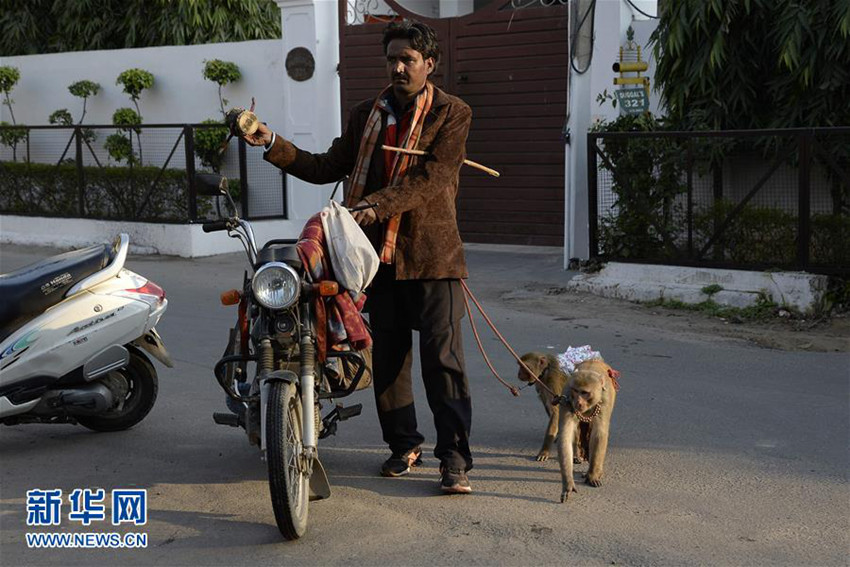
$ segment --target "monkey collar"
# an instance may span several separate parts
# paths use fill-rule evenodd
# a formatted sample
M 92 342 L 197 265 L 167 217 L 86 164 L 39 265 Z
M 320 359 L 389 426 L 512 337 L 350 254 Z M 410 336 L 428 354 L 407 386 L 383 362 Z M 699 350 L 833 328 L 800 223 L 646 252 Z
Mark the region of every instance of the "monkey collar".
M 594 418 L 598 416 L 601 411 L 601 404 L 597 404 L 594 409 L 592 414 L 589 417 L 574 409 L 567 396 L 559 395 L 561 396 L 555 396 L 552 402 L 552 406 L 559 405 L 568 408 L 581 422 L 590 423 Z
M 577 411 L 574 411 L 575 416 L 582 422 L 586 423 L 590 423 L 594 418 L 598 416 L 601 410 L 601 405 L 597 404 L 594 409 L 593 413 L 589 416 L 585 416 Z

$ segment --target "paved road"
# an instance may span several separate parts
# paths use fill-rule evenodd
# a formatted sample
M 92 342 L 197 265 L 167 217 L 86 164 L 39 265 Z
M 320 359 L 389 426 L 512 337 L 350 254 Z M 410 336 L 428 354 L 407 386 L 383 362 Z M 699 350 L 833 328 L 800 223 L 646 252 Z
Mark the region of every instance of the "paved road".
M 570 275 L 561 271 L 559 250 L 476 247 L 469 252 L 472 286 L 518 350 L 590 343 L 624 374 L 614 421 L 605 486 L 595 489 L 582 485 L 568 504 L 558 504 L 559 478 L 556 462 L 534 462 L 546 421 L 531 389 L 515 400 L 491 378 L 467 333 L 467 365 L 474 397 L 472 496 L 437 495 L 437 461 L 429 453 L 423 467 L 405 479 L 384 479 L 375 474 L 387 453 L 382 444 L 370 390 L 348 398 L 364 404 L 363 416 L 342 424 L 338 436 L 320 446 L 333 488 L 332 499 L 311 506 L 309 533 L 299 542 L 281 542 L 268 499 L 265 465 L 240 431 L 213 424 L 210 414 L 223 409 L 223 396 L 210 374 L 236 313 L 218 304 L 218 292 L 239 285 L 243 260 L 239 255 L 193 260 L 162 257 L 130 257 L 129 267 L 161 284 L 169 294 L 170 306 L 159 328 L 177 364 L 173 370 L 160 367 L 160 394 L 155 408 L 144 422 L 126 433 L 98 434 L 73 426 L 17 426 L 0 428 L 0 565 L 190 565 L 411 564 L 600 565 L 605 564 L 848 565 L 848 477 L 849 355 L 763 350 L 743 343 L 689 336 L 635 325 L 613 325 L 603 317 L 570 318 L 570 299 L 554 297 L 547 308 L 528 308 L 500 297 L 532 281 L 561 285 Z M 115 527 L 116 531 L 145 531 L 149 536 L 146 550 L 30 550 L 25 546 L 27 489 L 62 488 L 66 494 L 79 487 L 147 488 L 150 520 L 143 528 Z M 45 249 L 3 246 L 0 271 L 7 271 L 51 252 Z M 499 369 L 513 376 L 515 365 L 490 337 L 484 339 Z M 435 433 L 425 404 L 417 408 L 423 432 L 432 444 Z M 114 531 L 111 526 L 72 527 L 66 519 L 58 530 L 83 532 Z

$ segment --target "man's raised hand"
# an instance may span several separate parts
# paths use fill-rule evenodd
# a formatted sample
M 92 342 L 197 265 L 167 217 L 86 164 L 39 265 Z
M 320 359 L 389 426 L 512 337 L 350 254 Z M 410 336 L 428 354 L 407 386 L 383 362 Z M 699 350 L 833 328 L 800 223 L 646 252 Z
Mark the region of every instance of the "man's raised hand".
M 253 134 L 242 136 L 246 143 L 252 146 L 264 146 L 268 144 L 272 141 L 272 132 L 264 123 L 259 123 L 257 131 Z

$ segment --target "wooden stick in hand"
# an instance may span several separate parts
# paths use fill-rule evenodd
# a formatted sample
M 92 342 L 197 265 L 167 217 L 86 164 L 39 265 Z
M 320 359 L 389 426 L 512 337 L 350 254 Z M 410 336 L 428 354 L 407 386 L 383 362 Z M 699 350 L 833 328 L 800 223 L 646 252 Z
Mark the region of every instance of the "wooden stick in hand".
M 410 150 L 403 148 L 385 145 L 380 146 L 384 150 L 394 151 L 405 154 L 422 156 L 427 155 L 427 152 L 420 150 Z M 500 177 L 500 173 L 493 169 L 489 168 L 471 160 L 465 159 L 463 163 L 470 166 L 485 172 L 494 177 Z

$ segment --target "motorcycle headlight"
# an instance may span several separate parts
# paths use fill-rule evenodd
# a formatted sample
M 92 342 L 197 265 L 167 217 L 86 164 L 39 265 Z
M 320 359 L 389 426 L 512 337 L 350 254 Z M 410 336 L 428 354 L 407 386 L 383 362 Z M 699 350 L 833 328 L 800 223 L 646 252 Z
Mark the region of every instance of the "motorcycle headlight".
M 284 309 L 295 303 L 300 291 L 300 278 L 293 268 L 283 263 L 271 262 L 264 265 L 257 270 L 252 281 L 252 290 L 255 298 L 263 306 L 270 309 Z

